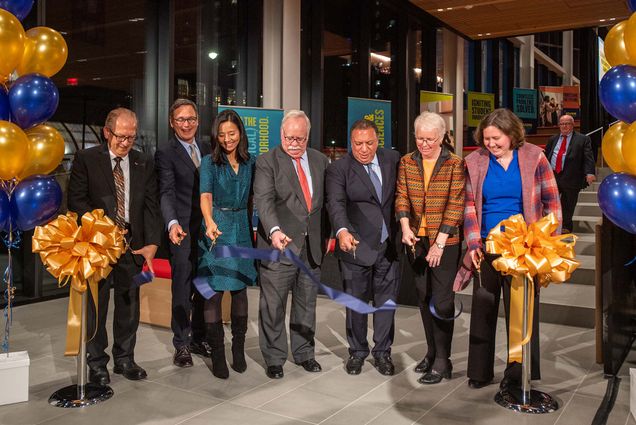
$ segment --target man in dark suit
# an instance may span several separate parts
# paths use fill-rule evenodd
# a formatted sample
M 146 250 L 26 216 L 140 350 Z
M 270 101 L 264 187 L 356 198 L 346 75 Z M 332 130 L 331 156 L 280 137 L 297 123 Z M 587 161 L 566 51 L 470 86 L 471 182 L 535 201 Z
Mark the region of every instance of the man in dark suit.
M 144 261 L 152 268 L 152 260 L 161 241 L 157 184 L 152 157 L 131 149 L 137 137 L 137 119 L 135 113 L 125 108 L 117 108 L 109 113 L 103 131 L 108 144 L 78 151 L 73 162 L 68 190 L 68 209 L 77 213 L 81 217 L 84 213 L 100 208 L 123 229 L 127 230 L 126 237 L 133 252 L 127 250 L 114 266 L 109 278 L 99 282 L 97 327 L 95 337 L 87 343 L 90 382 L 104 385 L 110 382 L 107 364 L 110 358 L 105 352 L 108 342 L 106 324 L 111 285 L 114 289 L 113 345 L 114 373 L 123 374 L 128 380 L 146 379 L 146 371 L 135 363 L 134 350 L 139 319 L 139 288 L 131 288 L 132 277 L 141 271 Z M 95 324 L 95 315 L 89 314 L 89 335 Z
M 289 249 L 305 261 L 316 277 L 320 277 L 320 267 L 324 253 L 324 242 L 327 235 L 326 219 L 323 209 L 324 190 L 323 185 L 325 170 L 328 164 L 327 158 L 318 151 L 307 147 L 310 123 L 304 112 L 292 109 L 286 113 L 281 125 L 281 145 L 257 158 L 253 189 L 255 205 L 260 218 L 256 245 L 260 248 Z M 285 329 L 285 311 L 288 292 L 292 289 L 292 303 L 290 317 L 290 341 L 294 361 L 309 372 L 321 372 L 321 365 L 315 360 L 314 343 L 317 287 L 288 260 L 277 262 L 262 261 L 260 267 L 259 337 L 261 350 L 267 367 L 267 376 L 273 379 L 283 378 L 283 367 L 288 355 L 287 335 Z
M 202 158 L 210 153 L 209 145 L 196 140 L 198 125 L 198 114 L 196 104 L 188 99 L 177 99 L 172 105 L 169 112 L 170 124 L 175 136 L 164 146 L 156 152 L 155 159 L 159 181 L 161 211 L 170 241 L 170 260 L 172 275 L 172 310 L 171 325 L 175 350 L 172 362 L 179 367 L 189 367 L 193 365 L 191 353 L 208 356 L 211 350 L 205 340 L 205 326 L 203 316 L 204 298 L 193 288 L 192 283 L 197 268 L 198 254 L 197 244 L 202 221 L 199 188 L 199 168 Z
M 326 177 L 327 206 L 331 223 L 336 232 L 337 242 L 335 254 L 338 258 L 346 292 L 365 301 L 371 298 L 377 307 L 390 299 L 396 300 L 398 292 L 399 265 L 395 244 L 397 226 L 394 213 L 396 174 L 400 156 L 398 152 L 386 149 L 378 149 L 377 126 L 372 122 L 364 119 L 355 122 L 350 130 L 351 152 L 329 166 Z M 394 311 L 381 311 L 373 315 L 374 341 L 373 354 L 376 369 L 383 375 L 394 375 L 394 366 L 390 356 L 394 333 Z M 346 364 L 346 372 L 353 375 L 359 374 L 365 359 L 370 352 L 367 340 L 367 315 L 346 309 L 346 325 L 350 356 Z
M 546 146 L 545 153 L 550 163 L 555 175 L 561 199 L 563 218 L 563 233 L 570 233 L 573 229 L 573 223 L 572 219 L 578 199 L 579 191 L 595 181 L 595 164 L 590 137 L 574 131 L 574 118 L 569 115 L 563 115 L 559 120 L 560 134 L 551 137 Z

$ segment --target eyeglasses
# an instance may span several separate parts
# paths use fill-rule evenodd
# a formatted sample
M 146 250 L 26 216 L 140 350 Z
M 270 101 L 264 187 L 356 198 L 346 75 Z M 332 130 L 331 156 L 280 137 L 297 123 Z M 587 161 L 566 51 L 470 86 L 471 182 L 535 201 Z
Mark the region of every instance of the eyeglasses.
M 574 124 L 570 122 L 566 122 L 564 123 L 559 123 L 559 126 L 570 126 L 574 125 Z
M 293 143 L 294 142 L 298 144 L 300 144 L 304 143 L 307 139 L 307 137 L 299 137 L 287 136 L 283 135 L 284 139 L 289 143 Z
M 429 146 L 429 147 L 436 143 L 439 139 L 439 138 L 440 137 L 431 139 L 432 138 L 423 138 L 415 137 L 416 142 L 419 143 L 423 143 Z
M 130 142 L 133 143 L 137 140 L 138 136 L 136 134 L 132 136 L 126 136 L 117 134 L 111 129 L 107 127 L 106 127 L 108 130 L 116 140 L 117 142 L 122 143 Z
M 187 123 L 192 125 L 198 122 L 198 117 L 180 117 L 178 118 L 174 118 L 174 122 L 175 122 L 180 125 L 182 125 L 187 122 Z

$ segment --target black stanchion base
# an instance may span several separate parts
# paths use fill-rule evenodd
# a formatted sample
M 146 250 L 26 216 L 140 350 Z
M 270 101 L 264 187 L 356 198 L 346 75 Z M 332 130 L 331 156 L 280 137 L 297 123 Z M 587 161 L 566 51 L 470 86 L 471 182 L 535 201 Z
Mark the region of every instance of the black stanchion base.
M 550 413 L 559 409 L 558 402 L 548 394 L 540 391 L 534 390 L 530 390 L 530 402 L 525 404 L 522 401 L 522 393 L 521 388 L 507 388 L 499 391 L 495 396 L 496 403 L 505 408 L 523 413 L 537 414 Z
M 80 398 L 80 389 L 78 385 L 72 385 L 62 388 L 51 395 L 48 401 L 52 406 L 64 408 L 80 408 L 96 404 L 107 400 L 113 396 L 114 392 L 109 386 L 102 386 L 91 383 L 87 383 L 84 388 L 84 398 Z

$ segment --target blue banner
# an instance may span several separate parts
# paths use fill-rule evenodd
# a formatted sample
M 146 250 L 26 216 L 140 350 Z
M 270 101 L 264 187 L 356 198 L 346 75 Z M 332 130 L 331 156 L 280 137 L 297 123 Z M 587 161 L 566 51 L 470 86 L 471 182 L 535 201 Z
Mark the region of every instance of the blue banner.
M 538 110 L 537 105 L 537 91 L 534 89 L 513 88 L 513 112 L 520 118 L 533 120 L 537 119 Z
M 347 134 L 348 146 L 350 146 L 350 137 L 349 130 L 355 121 L 362 119 L 367 119 L 374 122 L 378 128 L 379 147 L 392 148 L 391 118 L 391 101 L 371 99 L 348 97 L 348 123 Z
M 249 153 L 256 156 L 268 152 L 280 144 L 280 126 L 284 115 L 284 111 L 279 109 L 267 109 L 255 107 L 245 107 L 222 105 L 218 105 L 218 112 L 228 109 L 233 109 L 241 118 L 243 122 L 248 140 L 249 145 L 248 149 Z

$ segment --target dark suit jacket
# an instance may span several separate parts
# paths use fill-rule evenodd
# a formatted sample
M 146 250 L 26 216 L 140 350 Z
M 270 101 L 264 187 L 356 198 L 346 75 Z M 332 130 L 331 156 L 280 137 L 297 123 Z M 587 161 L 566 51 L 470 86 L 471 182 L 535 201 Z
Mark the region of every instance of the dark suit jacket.
M 321 264 L 325 246 L 324 242 L 328 235 L 328 223 L 323 205 L 324 201 L 324 175 L 329 161 L 321 152 L 307 147 L 308 160 L 311 174 L 313 190 L 311 211 L 307 211 L 302 190 L 291 158 L 279 146 L 269 152 L 261 155 L 256 159 L 255 175 L 253 187 L 254 195 L 254 201 L 259 217 L 257 240 L 257 248 L 269 248 L 271 244 L 269 237 L 269 231 L 277 225 L 292 241 L 288 247 L 296 254 L 299 254 L 304 244 L 305 238 L 308 235 L 309 247 L 308 254 L 316 265 Z
M 103 209 L 108 217 L 114 220 L 116 216 L 116 192 L 110 157 L 107 144 L 98 146 L 77 152 L 73 162 L 68 189 L 68 209 L 78 214 L 80 219 L 84 213 L 97 209 Z M 151 244 L 159 245 L 161 241 L 161 227 L 156 176 L 153 162 L 151 157 L 135 150 L 131 150 L 129 154 L 130 174 L 130 185 L 129 204 L 130 244 L 133 250 Z M 132 276 L 140 271 L 144 261 L 142 256 L 136 255 L 130 267 L 125 266 Z
M 166 229 L 170 221 L 177 220 L 183 229 L 188 234 L 192 231 L 196 232 L 201 225 L 202 217 L 200 206 L 199 177 L 199 170 L 195 167 L 191 158 L 178 140 L 172 137 L 168 144 L 156 152 L 155 157 L 156 168 L 159 180 L 159 187 L 161 211 Z M 196 141 L 197 145 L 201 154 L 202 159 L 211 152 L 210 145 Z
M 378 199 L 375 189 L 364 166 L 360 163 L 349 153 L 329 166 L 326 177 L 327 206 L 332 227 L 336 232 L 342 228 L 347 228 L 359 242 L 354 259 L 352 254 L 342 251 L 337 243 L 335 254 L 338 258 L 344 261 L 364 266 L 372 266 L 376 261 L 380 244 L 382 219 L 386 223 L 389 234 L 389 242 L 386 255 L 391 259 L 396 259 L 395 238 L 397 231 L 397 223 L 394 218 L 394 210 L 397 167 L 400 159 L 400 154 L 396 151 L 385 149 L 378 149 L 377 155 L 382 175 L 382 199 Z
M 555 175 L 557 183 L 560 189 L 572 189 L 579 190 L 588 186 L 585 178 L 587 174 L 595 175 L 595 164 L 590 137 L 574 131 L 565 156 L 564 168 L 561 173 Z M 550 162 L 556 144 L 563 135 L 560 134 L 550 137 L 545 149 L 545 154 Z

